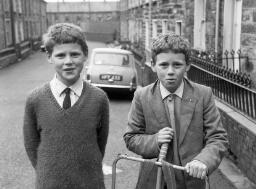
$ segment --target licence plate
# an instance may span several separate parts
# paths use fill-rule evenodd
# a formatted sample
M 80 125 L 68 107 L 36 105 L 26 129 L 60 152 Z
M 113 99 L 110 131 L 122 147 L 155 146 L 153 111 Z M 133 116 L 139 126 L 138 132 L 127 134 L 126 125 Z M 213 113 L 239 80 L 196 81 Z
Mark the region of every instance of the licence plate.
M 105 74 L 101 74 L 103 75 L 100 75 L 100 79 L 102 80 L 106 80 L 113 79 L 115 81 L 121 81 L 122 80 L 122 76 L 118 75 Z

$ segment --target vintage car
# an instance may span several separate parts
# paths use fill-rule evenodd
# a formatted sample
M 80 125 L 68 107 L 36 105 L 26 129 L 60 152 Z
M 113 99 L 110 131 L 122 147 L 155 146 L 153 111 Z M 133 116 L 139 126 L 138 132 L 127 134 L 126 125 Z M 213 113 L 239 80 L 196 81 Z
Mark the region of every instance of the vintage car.
M 136 90 L 138 82 L 137 72 L 136 72 L 134 56 L 133 56 L 132 52 L 125 50 L 114 48 L 94 48 L 92 52 L 89 63 L 86 69 L 85 79 L 93 85 L 101 88 L 112 89 L 123 89 L 128 90 L 133 92 Z

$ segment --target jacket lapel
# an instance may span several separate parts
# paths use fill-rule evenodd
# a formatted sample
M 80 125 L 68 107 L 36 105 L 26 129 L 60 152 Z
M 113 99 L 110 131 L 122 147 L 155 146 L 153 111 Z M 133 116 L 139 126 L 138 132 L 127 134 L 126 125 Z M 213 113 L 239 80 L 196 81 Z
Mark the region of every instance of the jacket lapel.
M 151 90 L 152 94 L 151 92 L 152 97 L 149 100 L 149 102 L 151 106 L 155 116 L 160 124 L 161 129 L 162 128 L 171 126 L 168 120 L 167 114 L 164 103 L 161 96 L 159 84 L 159 81 L 156 81 L 156 82 Z
M 197 102 L 197 97 L 195 97 L 193 91 L 193 87 L 189 82 L 188 80 L 184 79 L 184 88 L 182 100 L 181 102 L 180 113 L 179 118 L 180 116 L 179 122 L 180 120 L 180 130 L 179 145 L 181 144 L 184 139 L 185 136 L 189 126 L 191 122 L 192 117 L 195 109 L 195 106 Z

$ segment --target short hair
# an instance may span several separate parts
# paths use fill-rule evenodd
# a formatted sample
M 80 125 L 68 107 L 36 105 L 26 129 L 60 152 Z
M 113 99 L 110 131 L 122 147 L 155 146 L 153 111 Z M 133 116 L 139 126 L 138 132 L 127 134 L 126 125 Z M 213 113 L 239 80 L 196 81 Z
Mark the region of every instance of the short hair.
M 191 49 L 188 40 L 181 36 L 175 34 L 169 33 L 165 34 L 161 34 L 152 40 L 152 45 L 151 49 L 152 55 L 152 64 L 155 65 L 156 61 L 156 56 L 161 53 L 166 52 L 172 51 L 175 53 L 182 53 L 186 56 L 185 57 L 186 64 L 189 64 L 189 58 Z
M 76 25 L 69 23 L 56 23 L 58 24 L 51 25 L 48 29 L 47 34 L 46 32 L 43 36 L 43 44 L 46 51 L 51 55 L 53 51 L 53 49 L 56 44 L 75 43 L 79 44 L 85 56 L 89 55 L 88 54 L 88 47 L 86 42 L 86 38 L 84 33 L 80 27 Z

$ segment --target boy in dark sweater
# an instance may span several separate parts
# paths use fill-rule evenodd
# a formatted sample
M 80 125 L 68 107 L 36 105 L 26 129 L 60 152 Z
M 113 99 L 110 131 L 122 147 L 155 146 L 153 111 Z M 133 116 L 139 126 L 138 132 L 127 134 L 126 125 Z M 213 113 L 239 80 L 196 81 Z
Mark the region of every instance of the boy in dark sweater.
M 105 189 L 102 168 L 102 158 L 103 160 L 109 129 L 109 102 L 107 96 L 102 90 L 92 86 L 80 78 L 80 74 L 88 55 L 88 49 L 84 34 L 80 27 L 72 24 L 64 23 L 60 23 L 49 27 L 48 31 L 43 37 L 44 44 L 49 62 L 53 64 L 56 73 L 51 81 L 36 89 L 31 93 L 27 99 L 26 103 L 23 128 L 25 148 L 29 158 L 36 172 L 36 189 Z

